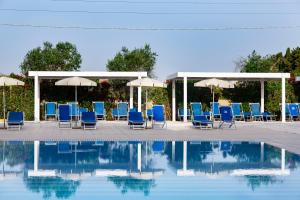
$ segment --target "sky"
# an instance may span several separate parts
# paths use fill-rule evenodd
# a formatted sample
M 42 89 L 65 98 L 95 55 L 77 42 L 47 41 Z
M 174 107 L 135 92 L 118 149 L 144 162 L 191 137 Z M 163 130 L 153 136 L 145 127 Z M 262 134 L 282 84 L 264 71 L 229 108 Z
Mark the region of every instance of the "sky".
M 108 60 L 112 58 L 124 45 L 130 49 L 142 47 L 148 43 L 158 55 L 155 71 L 156 76 L 162 80 L 171 74 L 179 71 L 230 72 L 235 70 L 235 62 L 242 57 L 246 57 L 254 50 L 263 55 L 285 51 L 287 47 L 294 48 L 300 45 L 300 0 L 198 0 L 157 0 L 153 1 L 145 0 L 115 0 L 109 1 L 95 0 L 0 0 L 0 73 L 20 73 L 19 66 L 28 51 L 42 45 L 46 40 L 55 43 L 62 41 L 68 41 L 74 43 L 82 56 L 81 71 L 104 71 Z M 73 26 L 95 28 L 111 27 L 124 28 L 139 28 L 144 30 L 134 30 L 96 29 L 92 30 L 67 28 Z M 42 28 L 23 26 L 7 26 L 3 24 L 49 26 L 53 28 Z M 238 29 L 251 27 L 263 27 L 263 29 Z M 193 29 L 195 30 L 161 30 L 161 29 Z M 160 29 L 156 31 L 144 29 L 155 28 Z M 52 26 L 66 27 L 59 29 Z M 278 28 L 267 28 L 271 26 Z M 233 27 L 233 30 L 226 30 Z

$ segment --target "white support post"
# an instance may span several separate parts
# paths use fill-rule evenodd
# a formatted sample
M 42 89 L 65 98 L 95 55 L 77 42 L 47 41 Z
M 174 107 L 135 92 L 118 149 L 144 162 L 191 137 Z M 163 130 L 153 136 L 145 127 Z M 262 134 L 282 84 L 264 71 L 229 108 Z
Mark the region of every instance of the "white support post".
M 174 121 L 175 123 L 176 119 L 176 90 L 175 86 L 176 88 L 175 84 L 176 84 L 175 80 L 172 80 L 172 121 Z
M 138 87 L 138 112 L 141 112 L 141 105 L 142 99 L 141 98 L 142 92 L 142 88 L 140 87 Z M 141 79 L 141 77 L 138 78 Z
M 286 101 L 286 93 L 285 88 L 286 90 L 285 85 L 285 79 L 286 78 L 282 77 L 281 82 L 282 95 L 282 99 L 281 99 L 282 101 L 281 106 L 282 106 L 281 110 L 282 114 L 281 113 L 282 122 L 286 122 L 286 115 L 285 111 Z
M 186 75 L 183 79 L 183 91 L 184 89 L 183 94 L 183 103 L 184 105 L 183 104 L 184 113 L 184 117 L 183 121 L 186 122 L 187 122 L 187 79 Z
M 40 120 L 40 83 L 39 78 L 40 77 L 36 76 L 34 78 L 34 120 L 35 122 L 39 122 Z
M 183 144 L 183 171 L 186 171 L 187 169 L 187 141 L 184 141 Z
M 172 162 L 176 161 L 175 160 L 175 151 L 176 145 L 175 141 L 172 141 Z
M 264 89 L 265 91 L 264 86 L 264 80 L 262 80 L 260 81 L 261 87 L 261 104 L 260 102 L 261 106 L 260 105 L 261 112 L 264 112 Z
M 38 171 L 39 161 L 39 150 L 40 142 L 38 141 L 34 141 L 34 171 Z
M 129 100 L 130 104 L 130 109 L 133 108 L 133 89 L 134 89 L 131 85 L 130 88 L 130 102 Z
M 285 149 L 281 149 L 281 170 L 284 171 L 285 169 Z
M 264 142 L 261 142 L 260 144 L 261 146 L 260 159 L 261 164 L 265 163 L 264 162 Z

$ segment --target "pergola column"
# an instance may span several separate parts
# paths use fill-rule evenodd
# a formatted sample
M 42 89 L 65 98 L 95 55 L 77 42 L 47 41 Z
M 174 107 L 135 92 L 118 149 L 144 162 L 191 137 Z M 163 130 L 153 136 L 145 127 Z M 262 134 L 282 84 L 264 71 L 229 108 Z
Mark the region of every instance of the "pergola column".
M 133 89 L 134 89 L 131 85 L 130 87 L 130 99 L 129 103 L 130 109 L 133 108 Z
M 142 88 L 140 85 L 138 88 L 138 112 L 141 112 L 141 105 L 142 99 L 141 98 Z M 139 79 L 141 79 L 140 75 L 138 78 Z
M 283 77 L 282 76 L 281 81 L 282 96 L 281 101 L 282 101 L 281 106 L 282 106 L 281 111 L 282 113 L 281 114 L 282 122 L 286 122 L 286 115 L 285 110 L 286 102 L 286 98 L 285 83 L 285 78 Z
M 36 76 L 34 76 L 34 120 L 35 122 L 39 122 L 40 120 L 40 83 L 39 78 L 36 74 Z
M 183 91 L 184 89 L 183 94 L 183 102 L 184 116 L 183 121 L 186 122 L 187 122 L 187 78 L 186 75 L 183 79 Z
M 142 153 L 141 150 L 142 152 L 141 143 L 138 143 L 137 156 L 137 168 L 140 172 L 141 171 L 142 163 L 142 158 L 141 157 Z
M 259 111 L 264 112 L 264 80 L 262 80 L 260 81 L 261 87 L 261 99 L 260 106 L 261 104 L 260 108 L 261 110 Z
M 176 84 L 175 80 L 172 80 L 172 121 L 176 121 Z

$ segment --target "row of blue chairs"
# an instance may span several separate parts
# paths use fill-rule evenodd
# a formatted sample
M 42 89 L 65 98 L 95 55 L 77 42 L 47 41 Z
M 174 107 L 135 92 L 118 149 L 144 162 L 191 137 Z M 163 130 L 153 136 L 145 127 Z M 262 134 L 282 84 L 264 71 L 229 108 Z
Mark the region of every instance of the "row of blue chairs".
M 146 127 L 146 121 L 151 121 L 152 123 L 152 128 L 153 128 L 157 125 L 161 125 L 162 128 L 168 125 L 166 123 L 166 118 L 164 105 L 153 105 L 152 109 L 148 109 L 146 113 L 146 115 L 148 116 L 144 117 L 142 112 L 138 112 L 137 110 L 133 110 L 129 111 L 128 116 L 128 123 L 131 129 L 145 129 Z
M 242 120 L 263 121 L 271 121 L 276 119 L 276 115 L 273 114 L 269 112 L 261 112 L 260 109 L 260 104 L 258 103 L 249 103 L 250 108 L 251 112 L 243 112 L 242 105 L 241 103 L 231 103 L 230 108 L 231 106 L 233 117 L 236 120 Z M 187 118 L 190 119 L 194 116 L 200 116 L 198 115 L 204 116 L 209 119 L 220 120 L 221 115 L 220 110 L 220 106 L 218 102 L 211 102 L 210 104 L 211 110 L 212 111 L 208 112 L 203 111 L 201 102 L 191 102 L 190 105 L 191 105 L 191 109 L 187 109 Z M 178 118 L 182 120 L 183 118 L 184 113 L 184 109 L 179 107 L 178 112 Z

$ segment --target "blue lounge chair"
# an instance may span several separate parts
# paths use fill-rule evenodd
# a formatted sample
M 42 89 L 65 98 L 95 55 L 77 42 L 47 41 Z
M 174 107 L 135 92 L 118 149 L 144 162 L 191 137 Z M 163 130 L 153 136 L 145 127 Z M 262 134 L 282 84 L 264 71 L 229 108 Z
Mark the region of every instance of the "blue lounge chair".
M 19 130 L 23 127 L 24 123 L 24 113 L 22 112 L 10 112 L 12 111 L 8 112 L 7 117 L 7 129 L 15 129 L 15 128 Z
M 152 127 L 153 129 L 156 124 L 160 124 L 162 125 L 162 129 L 166 124 L 167 127 L 166 123 L 165 110 L 164 105 L 153 105 L 152 109 L 153 111 Z
M 98 102 L 93 102 L 93 110 L 96 114 L 97 120 L 105 120 L 106 116 L 106 112 L 104 104 L 104 102 L 96 101 Z
M 220 109 L 221 118 L 220 121 L 219 128 L 223 128 L 225 124 L 229 124 L 229 128 L 233 127 L 236 128 L 235 121 L 233 115 L 232 110 L 230 106 L 221 106 Z
M 214 120 L 217 119 L 219 120 L 220 118 L 219 103 L 217 102 L 210 102 L 210 105 L 212 116 Z
M 153 110 L 151 109 L 147 109 L 146 113 L 147 115 L 148 120 L 152 120 L 153 118 Z
M 82 112 L 81 117 L 81 126 L 84 130 L 89 129 L 96 129 L 96 122 L 97 124 L 96 116 L 95 112 Z
M 231 105 L 233 116 L 235 120 L 245 120 L 245 116 L 243 111 L 242 108 L 242 104 L 240 103 L 231 103 Z
M 297 104 L 295 103 L 291 103 L 287 106 L 289 107 L 290 116 L 291 120 L 299 120 L 300 118 L 299 108 Z
M 79 115 L 81 120 L 81 116 L 83 112 L 88 112 L 88 109 L 86 108 L 80 107 L 79 110 Z
M 145 123 L 142 112 L 130 111 L 129 114 L 128 119 L 128 123 L 131 129 L 145 129 Z
M 198 116 L 203 115 L 202 106 L 201 102 L 191 102 L 190 104 L 191 106 L 192 116 Z
M 178 119 L 182 121 L 184 117 L 184 109 L 183 108 L 179 108 L 178 111 Z M 187 119 L 190 119 L 191 117 L 191 113 L 190 109 L 187 109 Z
M 252 120 L 259 121 L 265 120 L 266 121 L 273 121 L 276 117 L 276 115 L 271 114 L 273 113 L 267 112 L 261 112 L 260 109 L 260 103 L 249 103 L 249 105 L 250 107 Z
M 70 112 L 70 105 L 66 104 L 61 104 L 59 105 L 58 106 L 58 120 L 59 128 L 63 128 L 62 127 L 61 125 L 66 124 L 68 125 L 67 128 L 71 128 L 72 126 Z
M 152 145 L 152 151 L 155 153 L 162 153 L 164 150 L 164 144 L 166 144 L 162 141 L 154 141 Z
M 45 120 L 47 120 L 49 116 L 50 117 L 55 118 L 56 120 L 57 116 L 57 103 L 55 102 L 45 102 Z
M 202 129 L 212 129 L 213 127 L 213 121 L 209 120 L 206 116 L 202 115 L 195 115 L 194 117 L 193 115 L 192 123 L 194 127 Z
M 123 119 L 127 119 L 128 115 L 128 102 L 118 102 L 117 104 L 117 108 L 114 108 L 112 111 L 113 118 L 119 120 L 123 118 Z
M 76 118 L 78 119 L 80 115 L 80 111 L 79 107 L 78 102 L 70 102 L 66 103 L 71 107 L 69 107 L 70 111 L 70 114 L 71 118 Z

